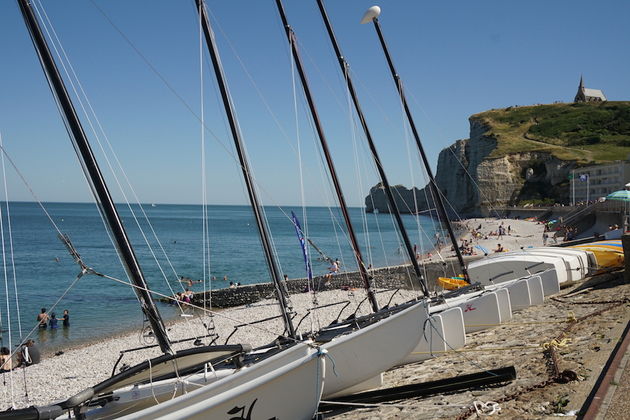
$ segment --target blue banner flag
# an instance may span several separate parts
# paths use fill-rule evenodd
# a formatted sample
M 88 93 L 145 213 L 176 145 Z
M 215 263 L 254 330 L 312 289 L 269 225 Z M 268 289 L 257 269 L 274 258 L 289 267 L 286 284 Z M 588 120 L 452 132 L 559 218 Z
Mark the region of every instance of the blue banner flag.
M 312 274 L 311 265 L 308 256 L 308 248 L 306 242 L 305 236 L 303 232 L 300 224 L 294 212 L 291 212 L 292 219 L 302 250 L 304 258 L 306 272 L 309 283 L 312 283 L 313 276 Z

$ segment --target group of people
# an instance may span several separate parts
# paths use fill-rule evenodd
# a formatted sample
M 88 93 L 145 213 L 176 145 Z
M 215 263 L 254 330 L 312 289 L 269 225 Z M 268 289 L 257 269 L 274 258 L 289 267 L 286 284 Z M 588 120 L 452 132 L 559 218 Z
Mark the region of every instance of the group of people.
M 469 239 L 462 239 L 461 245 L 459 246 L 460 250 L 463 255 L 476 255 L 476 253 L 473 248 L 472 239 L 468 240 Z
M 179 301 L 186 303 L 191 303 L 193 298 L 194 294 L 189 288 L 186 288 L 185 291 L 176 293 L 176 299 Z
M 0 347 L 0 373 L 8 372 L 19 367 L 24 367 L 39 363 L 41 359 L 40 352 L 33 339 L 28 339 L 20 346 L 19 350 L 15 353 L 15 357 L 13 357 L 9 348 L 5 347 Z
M 59 320 L 65 328 L 70 326 L 70 322 L 69 309 L 64 309 L 62 318 L 57 318 L 54 312 L 48 314 L 46 308 L 41 308 L 41 312 L 37 316 L 36 320 L 40 329 L 46 329 L 48 328 L 53 329 L 57 329 L 59 326 Z

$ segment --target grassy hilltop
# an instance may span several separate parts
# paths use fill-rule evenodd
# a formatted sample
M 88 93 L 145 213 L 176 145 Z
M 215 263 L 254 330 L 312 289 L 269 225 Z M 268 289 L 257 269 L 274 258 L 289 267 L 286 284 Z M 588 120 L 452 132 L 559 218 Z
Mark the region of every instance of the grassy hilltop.
M 576 160 L 579 164 L 594 163 L 625 159 L 630 151 L 630 101 L 597 103 L 569 103 L 516 107 L 488 111 L 473 115 L 471 119 L 481 121 L 490 128 L 484 135 L 494 137 L 497 141 L 497 147 L 488 158 L 496 158 L 512 153 L 535 151 L 548 152 L 562 160 Z

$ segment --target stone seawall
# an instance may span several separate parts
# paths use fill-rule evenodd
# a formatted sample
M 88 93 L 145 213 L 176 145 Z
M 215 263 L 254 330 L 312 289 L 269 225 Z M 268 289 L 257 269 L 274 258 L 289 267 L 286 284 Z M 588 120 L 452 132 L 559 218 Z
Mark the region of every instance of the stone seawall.
M 274 296 L 274 286 L 270 283 L 242 285 L 234 289 L 217 289 L 210 292 L 202 292 L 194 294 L 193 303 L 200 306 L 204 304 L 202 300 L 210 298 L 209 304 L 214 308 L 225 308 L 251 304 Z M 410 265 L 397 266 L 378 268 L 371 271 L 373 277 L 372 284 L 374 288 L 379 289 L 399 288 L 420 290 L 418 281 L 412 273 L 412 269 Z M 358 272 L 343 272 L 331 278 L 329 285 L 325 285 L 326 280 L 323 275 L 314 278 L 315 288 L 320 290 L 350 288 L 363 288 L 363 284 Z M 455 258 L 448 258 L 445 262 L 437 261 L 426 262 L 423 266 L 430 290 L 435 290 L 437 286 L 437 278 L 441 276 L 451 276 L 459 274 L 459 269 L 453 270 L 453 267 L 458 267 Z M 308 289 L 307 278 L 287 280 L 287 288 L 290 294 L 303 293 Z M 467 257 L 467 262 L 481 257 Z M 414 279 L 413 285 L 410 282 L 410 278 Z

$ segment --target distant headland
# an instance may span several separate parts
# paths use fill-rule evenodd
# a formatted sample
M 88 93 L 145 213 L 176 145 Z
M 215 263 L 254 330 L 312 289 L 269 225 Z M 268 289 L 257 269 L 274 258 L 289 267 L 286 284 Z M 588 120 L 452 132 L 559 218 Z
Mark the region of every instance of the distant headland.
M 547 203 L 569 204 L 571 200 L 571 179 L 583 169 L 590 169 L 602 164 L 617 162 L 622 172 L 619 178 L 623 178 L 630 152 L 630 101 L 607 102 L 602 92 L 584 88 L 581 80 L 576 102 L 528 106 L 515 106 L 487 111 L 470 116 L 470 135 L 468 139 L 459 140 L 439 153 L 436 182 L 452 206 L 452 211 L 462 215 L 485 215 L 489 207 Z M 395 192 L 401 212 L 412 213 L 433 207 L 429 188 L 410 190 L 398 184 Z M 365 199 L 366 211 L 389 212 L 382 186 L 377 183 Z M 591 198 L 605 193 L 606 188 L 593 188 Z M 588 96 L 593 93 L 601 92 L 601 97 Z M 581 92 L 588 95 L 579 98 Z

